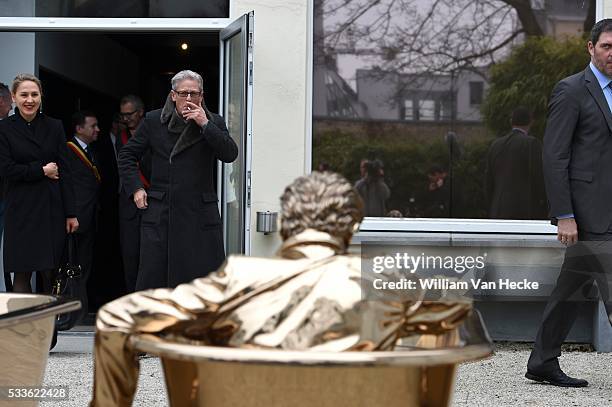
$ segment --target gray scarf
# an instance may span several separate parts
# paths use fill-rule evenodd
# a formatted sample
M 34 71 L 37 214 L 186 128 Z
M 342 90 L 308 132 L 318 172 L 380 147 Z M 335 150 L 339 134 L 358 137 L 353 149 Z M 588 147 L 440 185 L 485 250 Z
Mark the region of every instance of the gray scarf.
M 176 107 L 169 93 L 161 113 L 161 123 L 163 124 L 167 123 L 168 132 L 174 134 L 181 134 L 175 144 L 171 153 L 171 158 L 185 149 L 199 141 L 202 140 L 201 128 L 193 121 L 186 121 L 180 116 L 176 110 Z
M 176 110 L 176 106 L 169 93 L 162 109 L 161 116 L 161 123 L 168 123 L 168 131 L 171 133 L 175 133 L 182 134 L 186 127 L 190 124 L 180 116 Z

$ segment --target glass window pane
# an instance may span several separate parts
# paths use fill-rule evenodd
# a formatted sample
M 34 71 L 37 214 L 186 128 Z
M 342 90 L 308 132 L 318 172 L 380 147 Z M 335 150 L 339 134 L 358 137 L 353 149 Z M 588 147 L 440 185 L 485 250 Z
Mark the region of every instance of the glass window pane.
M 385 216 L 393 209 L 411 217 L 493 218 L 512 219 L 548 219 L 547 201 L 543 182 L 541 154 L 548 98 L 556 82 L 585 68 L 589 58 L 581 32 L 595 22 L 588 20 L 595 2 L 533 1 L 519 13 L 508 1 L 457 0 L 452 2 L 341 0 L 315 0 L 314 24 L 313 121 L 313 168 L 329 168 L 341 173 L 360 188 L 371 216 Z M 511 118 L 525 106 L 530 119 L 511 123 Z M 532 55 L 550 56 L 538 62 Z M 559 69 L 550 69 L 551 58 Z
M 414 118 L 413 104 L 413 100 L 411 99 L 406 99 L 404 102 L 404 120 L 413 120 Z
M 241 34 L 237 34 L 226 41 L 225 48 L 226 86 L 225 90 L 226 104 L 226 119 L 229 132 L 239 147 L 239 157 L 234 162 L 224 164 L 225 210 L 227 247 L 226 254 L 242 253 L 243 219 L 244 186 L 243 175 L 243 136 L 244 132 L 242 118 L 245 107 L 243 103 L 243 93 L 245 81 L 244 74 L 244 61 L 242 49 L 243 45 Z
M 419 103 L 419 120 L 426 121 L 430 121 L 435 120 L 435 100 L 420 100 Z
M 484 92 L 484 83 L 482 82 L 475 82 L 471 81 L 469 84 L 470 90 L 470 104 L 473 105 L 478 105 L 482 104 Z

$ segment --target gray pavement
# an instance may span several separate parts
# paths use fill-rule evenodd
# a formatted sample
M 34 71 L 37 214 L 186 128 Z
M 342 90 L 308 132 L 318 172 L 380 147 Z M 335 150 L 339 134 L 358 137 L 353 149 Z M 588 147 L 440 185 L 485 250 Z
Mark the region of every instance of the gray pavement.
M 564 406 L 607 407 L 612 406 L 612 353 L 604 354 L 580 351 L 565 352 L 561 359 L 561 365 L 567 373 L 590 380 L 590 387 L 581 389 L 566 389 L 533 383 L 523 377 L 530 347 L 525 344 L 496 344 L 497 350 L 492 358 L 482 361 L 462 365 L 459 369 L 453 406 L 513 407 L 524 406 Z M 86 406 L 91 394 L 93 365 L 90 342 L 62 336 L 58 345 L 58 351 L 51 353 L 45 377 L 45 385 L 64 385 L 70 388 L 70 400 L 65 402 L 41 403 L 42 406 Z M 167 402 L 162 370 L 158 358 L 146 357 L 141 359 L 141 371 L 138 391 L 134 406 L 166 406 Z

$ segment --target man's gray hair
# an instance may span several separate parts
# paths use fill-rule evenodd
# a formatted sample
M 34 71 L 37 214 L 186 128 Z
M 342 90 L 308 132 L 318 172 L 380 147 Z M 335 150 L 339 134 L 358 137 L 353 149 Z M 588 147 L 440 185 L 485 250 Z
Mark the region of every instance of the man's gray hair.
M 123 104 L 131 103 L 133 106 L 137 111 L 144 110 L 144 104 L 141 98 L 135 95 L 131 94 L 125 96 L 123 96 L 120 101 L 120 106 L 125 105 Z
M 200 91 L 203 91 L 203 81 L 202 76 L 195 72 L 190 70 L 184 70 L 177 73 L 171 80 L 172 90 L 176 91 L 179 83 L 185 80 L 194 80 L 198 82 Z

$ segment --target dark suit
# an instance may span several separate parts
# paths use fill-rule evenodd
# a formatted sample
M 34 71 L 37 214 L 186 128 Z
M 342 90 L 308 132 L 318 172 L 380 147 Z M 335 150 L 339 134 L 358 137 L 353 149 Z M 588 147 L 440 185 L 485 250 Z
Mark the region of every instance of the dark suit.
M 514 129 L 506 135 L 495 140 L 491 145 L 487 159 L 487 194 L 489 201 L 489 217 L 495 219 L 547 219 L 547 209 L 542 168 L 542 149 L 539 140 L 519 129 Z
M 133 200 L 132 193 L 127 191 L 124 185 L 120 181 L 119 192 L 119 215 L 120 241 L 126 287 L 128 292 L 132 292 L 135 290 L 139 267 L 140 249 L 140 235 L 141 213 L 136 206 Z M 128 130 L 124 130 L 125 134 L 117 136 L 115 145 L 118 156 L 124 145 L 131 137 Z M 139 173 L 147 178 L 150 173 L 144 164 L 147 160 L 147 155 L 144 155 L 140 163 Z
M 578 227 L 579 242 L 567 248 L 564 261 L 555 287 L 544 312 L 543 319 L 528 365 L 530 371 L 544 371 L 556 368 L 561 345 L 565 339 L 579 311 L 579 301 L 584 299 L 584 295 L 596 281 L 609 316 L 612 310 L 608 297 L 609 276 L 612 271 L 612 162 L 612 116 L 601 87 L 591 68 L 584 71 L 564 79 L 555 86 L 549 104 L 548 116 L 543 146 L 543 164 L 546 188 L 553 224 L 559 216 L 573 213 Z
M 104 270 L 104 272 L 91 275 L 88 283 L 89 287 L 88 293 L 90 302 L 90 308 L 95 308 L 113 299 L 125 295 L 124 271 L 122 265 L 119 227 L 118 198 L 119 185 L 117 168 L 115 147 L 109 135 L 101 133 L 96 141 L 92 144 L 95 154 L 96 163 L 101 175 L 100 191 L 98 201 L 99 205 L 97 229 L 95 238 L 93 270 Z
M 93 258 L 93 251 L 96 231 L 99 191 L 100 182 L 96 177 L 91 167 L 73 151 L 71 149 L 69 157 L 69 161 L 73 175 L 72 180 L 75 194 L 77 218 L 79 222 L 79 227 L 74 236 L 77 250 L 77 260 L 81 267 L 81 289 L 82 315 L 86 314 L 88 307 L 87 282 L 91 273 Z M 71 141 L 90 161 L 94 165 L 96 165 L 95 157 L 91 147 L 88 147 L 86 152 L 81 146 L 74 136 Z

